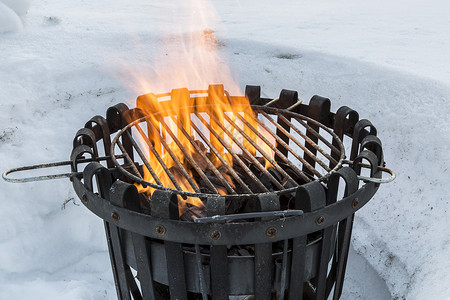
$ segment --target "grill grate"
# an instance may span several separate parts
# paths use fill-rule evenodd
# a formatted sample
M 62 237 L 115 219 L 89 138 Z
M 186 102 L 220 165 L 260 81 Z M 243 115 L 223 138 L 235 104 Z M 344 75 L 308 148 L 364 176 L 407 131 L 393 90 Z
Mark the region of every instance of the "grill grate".
M 163 108 L 169 103 L 170 95 L 180 91 L 174 90 L 171 94 L 153 95 L 152 100 L 156 99 L 158 107 L 146 115 L 131 122 L 120 131 L 112 141 L 111 152 L 112 160 L 121 172 L 135 182 L 155 189 L 170 190 L 182 196 L 205 198 L 221 196 L 228 198 L 247 196 L 252 197 L 262 193 L 273 193 L 280 194 L 292 192 L 299 185 L 316 180 L 323 181 L 334 171 L 341 167 L 345 157 L 343 143 L 333 131 L 313 119 L 291 111 L 267 106 L 251 106 L 245 103 L 243 97 L 231 97 L 225 92 L 224 97 L 229 103 L 238 108 L 239 113 L 226 112 L 219 114 L 213 111 L 214 104 L 207 103 L 206 99 L 211 99 L 207 93 L 205 98 L 202 94 L 208 91 L 190 91 L 187 106 L 182 108 L 184 116 L 175 115 Z M 211 192 L 204 193 L 192 175 L 194 171 Z M 135 153 L 141 166 L 147 170 L 151 177 L 145 179 L 136 164 Z M 124 146 L 124 140 L 131 142 L 131 149 Z M 270 187 L 262 182 L 262 177 L 270 182 Z M 163 184 L 161 174 L 170 180 Z M 166 164 L 168 155 L 173 166 Z M 219 191 L 217 184 L 227 191 Z M 243 170 L 238 173 L 233 165 Z M 270 167 L 264 166 L 266 160 Z M 118 161 L 119 157 L 123 158 L 122 162 Z M 186 146 L 194 150 L 190 152 Z

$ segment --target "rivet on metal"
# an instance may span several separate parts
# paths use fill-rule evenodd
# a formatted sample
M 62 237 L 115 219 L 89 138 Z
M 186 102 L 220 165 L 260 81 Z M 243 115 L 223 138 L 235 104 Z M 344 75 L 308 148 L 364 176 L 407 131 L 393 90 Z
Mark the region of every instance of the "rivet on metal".
M 273 227 L 271 227 L 267 229 L 266 234 L 268 237 L 272 238 L 276 235 L 277 231 L 277 229 Z
M 355 198 L 352 203 L 352 207 L 355 208 L 358 206 L 359 202 L 358 198 Z
M 120 216 L 115 212 L 114 211 L 111 215 L 112 219 L 116 222 L 118 222 L 120 220 Z
M 161 225 L 157 225 L 155 228 L 156 233 L 159 235 L 163 235 L 167 232 L 166 231 L 165 227 Z
M 319 216 L 316 220 L 316 224 L 318 225 L 322 225 L 323 224 L 325 219 L 324 216 Z
M 219 231 L 215 230 L 213 230 L 212 232 L 211 230 L 210 237 L 212 240 L 216 240 L 220 239 L 221 235 L 221 233 Z

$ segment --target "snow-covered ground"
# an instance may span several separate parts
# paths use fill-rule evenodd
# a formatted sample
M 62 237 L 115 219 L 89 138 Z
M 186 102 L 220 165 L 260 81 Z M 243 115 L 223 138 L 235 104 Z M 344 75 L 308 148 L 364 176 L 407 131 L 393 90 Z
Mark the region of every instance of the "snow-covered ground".
M 241 89 L 247 84 L 261 84 L 264 96 L 276 97 L 282 88 L 295 89 L 306 102 L 314 93 L 331 98 L 333 112 L 343 105 L 352 107 L 376 126 L 384 146 L 386 163 L 398 173 L 398 180 L 381 188 L 372 201 L 356 214 L 351 258 L 343 299 L 449 299 L 448 286 L 450 275 L 449 195 L 447 185 L 450 172 L 450 67 L 450 2 L 442 0 L 416 1 L 363 1 L 359 0 L 327 1 L 213 1 L 210 11 L 215 10 L 220 19 L 206 28 L 200 23 L 194 28 L 185 25 L 188 19 L 203 17 L 197 11 L 192 12 L 188 1 L 90 1 L 0 0 L 0 170 L 30 164 L 68 159 L 74 133 L 91 117 L 97 114 L 104 115 L 107 107 L 118 102 L 128 102 L 131 106 L 137 95 L 149 92 L 165 92 L 175 87 L 170 81 L 155 82 L 153 65 L 179 58 L 181 46 L 175 37 L 178 29 L 194 30 L 200 35 L 213 30 L 223 59 L 218 65 L 228 64 Z M 0 299 L 116 299 L 101 221 L 81 205 L 68 180 L 17 185 L 0 181 Z M 147 87 L 136 86 L 134 74 L 140 74 L 151 81 Z M 168 68 L 162 78 L 170 78 L 174 71 Z M 188 88 L 204 88 L 191 82 L 186 82 Z

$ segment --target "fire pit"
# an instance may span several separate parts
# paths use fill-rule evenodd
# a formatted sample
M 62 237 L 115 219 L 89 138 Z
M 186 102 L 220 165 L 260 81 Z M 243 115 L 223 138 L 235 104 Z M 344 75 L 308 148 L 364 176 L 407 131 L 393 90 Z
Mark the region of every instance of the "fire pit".
M 335 300 L 339 298 L 342 292 L 354 213 L 368 202 L 378 189 L 384 171 L 392 172 L 385 168 L 381 142 L 376 136 L 376 128 L 366 119 L 359 120 L 358 112 L 344 106 L 335 113 L 330 112 L 330 100 L 315 95 L 307 106 L 300 102 L 297 92 L 283 90 L 277 99 L 261 98 L 259 86 L 246 86 L 246 96 L 230 96 L 221 85 L 212 85 L 205 91 L 174 90 L 170 93 L 159 95 L 149 94 L 138 97 L 136 108 L 130 109 L 123 103 L 109 108 L 105 117 L 95 116 L 76 134 L 70 162 L 72 169 L 70 175 L 75 191 L 87 208 L 104 220 L 113 273 L 119 299 L 251 299 L 326 299 L 333 290 Z M 360 177 L 361 169 L 369 169 L 368 176 Z M 351 149 L 349 160 L 345 160 L 345 148 Z M 6 175 L 22 168 L 5 172 L 4 178 L 11 181 Z

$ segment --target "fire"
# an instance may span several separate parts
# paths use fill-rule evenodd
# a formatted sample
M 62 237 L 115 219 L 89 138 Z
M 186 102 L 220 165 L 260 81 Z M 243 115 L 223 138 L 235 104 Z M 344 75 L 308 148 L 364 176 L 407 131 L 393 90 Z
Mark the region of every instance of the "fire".
M 204 144 L 205 138 L 216 151 L 213 155 L 209 154 L 208 159 L 215 168 L 219 169 L 222 164 L 221 159 L 231 166 L 233 165 L 232 157 L 225 148 L 223 142 L 228 140 L 229 149 L 234 149 L 234 145 L 231 138 L 226 139 L 226 131 L 231 132 L 237 140 L 238 134 L 234 127 L 226 123 L 226 114 L 232 121 L 237 114 L 243 115 L 248 122 L 257 128 L 255 117 L 245 97 L 233 97 L 237 102 L 232 104 L 226 94 L 223 85 L 210 85 L 208 91 L 201 96 L 191 97 L 191 92 L 185 88 L 172 90 L 172 93 L 162 95 L 148 94 L 138 97 L 137 105 L 147 117 L 148 131 L 148 140 L 141 140 L 140 144 L 152 147 L 158 155 L 150 151 L 148 160 L 154 174 L 150 172 L 148 168 L 144 167 L 144 180 L 156 184 L 161 184 L 166 187 L 196 193 L 195 187 L 198 183 L 191 184 L 186 177 L 193 178 L 193 162 L 206 168 L 206 160 L 200 153 L 206 156 L 208 151 Z M 194 130 L 195 123 L 193 119 L 193 113 L 204 108 L 206 116 L 201 117 L 222 140 L 222 142 L 211 134 L 208 138 L 204 132 L 202 137 L 198 137 L 199 133 Z M 180 214 L 184 211 L 186 203 L 196 206 L 204 205 L 199 199 L 192 197 L 185 199 L 179 197 Z M 155 189 L 137 184 L 138 191 L 151 195 Z M 228 174 L 221 174 L 228 183 L 234 188 L 233 180 Z M 220 186 L 215 188 L 219 194 L 227 194 L 227 190 Z M 247 133 L 256 140 L 255 133 Z M 187 171 L 187 176 L 181 173 L 183 169 Z M 249 151 L 255 153 L 255 149 L 249 147 Z M 170 98 L 165 101 L 158 101 L 166 98 Z M 169 171 L 173 175 L 172 179 L 169 175 Z M 170 126 L 171 122 L 176 126 Z
M 174 89 L 170 93 L 158 95 L 151 93 L 138 98 L 137 105 L 148 118 L 148 140 L 140 139 L 140 143 L 154 148 L 158 155 L 149 150 L 148 159 L 152 172 L 144 166 L 143 180 L 170 188 L 196 193 L 196 182 L 192 183 L 186 177 L 193 178 L 194 169 L 186 167 L 193 164 L 181 149 L 185 149 L 187 154 L 197 160 L 202 161 L 200 152 L 205 151 L 212 147 L 219 153 L 209 154 L 212 163 L 217 169 L 222 165 L 221 158 L 232 167 L 233 159 L 226 147 L 214 135 L 207 136 L 211 145 L 199 151 L 199 145 L 195 146 L 191 140 L 201 140 L 198 133 L 192 129 L 193 119 L 192 114 L 199 108 L 208 104 L 208 108 L 204 110 L 205 120 L 217 134 L 225 140 L 231 150 L 242 152 L 225 132 L 226 130 L 236 137 L 254 157 L 259 151 L 225 120 L 228 118 L 239 124 L 241 116 L 252 126 L 258 130 L 258 125 L 246 97 L 234 97 L 232 102 L 224 89 L 224 85 L 234 94 L 242 94 L 232 75 L 230 70 L 220 55 L 220 48 L 223 44 L 216 37 L 213 28 L 217 27 L 218 17 L 211 3 L 203 0 L 193 0 L 189 2 L 190 21 L 176 20 L 180 27 L 179 33 L 173 34 L 176 29 L 172 27 L 171 33 L 164 38 L 159 56 L 152 53 L 154 59 L 150 66 L 145 64 L 142 69 L 128 70 L 127 74 L 133 77 L 132 88 L 137 91 L 166 91 L 173 87 L 203 88 L 209 86 L 208 91 L 190 91 L 186 88 Z M 254 132 L 247 126 L 242 126 L 244 132 L 273 158 L 273 152 L 267 144 L 261 142 Z M 192 197 L 179 198 L 180 215 L 185 208 L 186 203 L 197 206 L 203 206 L 202 200 Z M 151 195 L 154 189 L 137 184 L 139 192 Z M 216 187 L 217 193 L 226 194 L 227 190 L 222 187 Z M 224 178 L 234 188 L 232 178 L 228 175 Z M 188 174 L 182 173 L 183 166 Z M 215 82 L 223 84 L 208 85 Z M 271 165 L 266 162 L 266 169 Z M 161 161 L 167 168 L 162 167 Z

